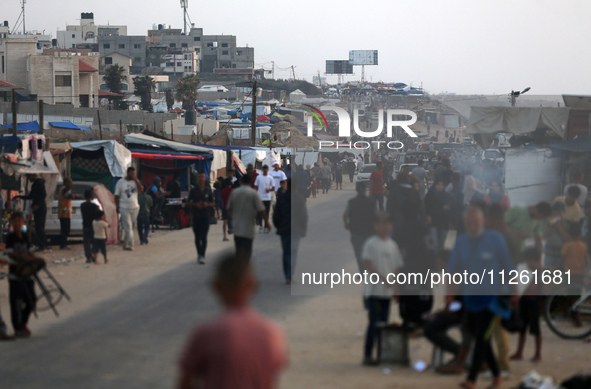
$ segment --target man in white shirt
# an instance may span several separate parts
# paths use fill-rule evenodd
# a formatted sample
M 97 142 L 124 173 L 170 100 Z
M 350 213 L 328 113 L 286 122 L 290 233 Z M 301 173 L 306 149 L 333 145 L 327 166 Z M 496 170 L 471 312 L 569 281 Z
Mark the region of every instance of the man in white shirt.
M 256 179 L 254 184 L 254 188 L 258 193 L 264 205 L 267 216 L 269 213 L 272 199 L 272 195 L 275 189 L 274 186 L 274 178 L 269 175 L 269 169 L 268 165 L 263 165 L 262 170 L 262 174 L 259 174 Z M 263 228 L 262 223 L 262 218 L 259 216 L 257 219 L 257 225 L 259 225 L 261 229 Z
M 283 181 L 287 180 L 287 177 L 285 173 L 280 169 L 280 165 L 279 162 L 274 162 L 273 167 L 274 165 L 274 169 L 270 174 L 273 178 L 274 182 L 273 187 L 274 185 L 274 190 L 276 193 L 280 186 L 281 181 Z
M 572 183 L 566 186 L 564 190 L 564 195 L 566 196 L 568 191 L 570 187 L 575 186 L 579 188 L 580 192 L 578 199 L 577 197 L 577 202 L 580 208 L 581 218 L 585 218 L 585 203 L 587 199 L 588 193 L 588 188 L 584 184 L 584 174 L 582 170 L 577 169 L 573 172 L 572 177 Z
M 117 183 L 115 190 L 115 200 L 117 213 L 120 215 L 120 221 L 124 234 L 124 250 L 133 250 L 134 238 L 133 232 L 136 224 L 139 211 L 138 193 L 143 191 L 143 186 L 137 178 L 135 168 L 129 167 L 127 170 L 127 175 L 124 179 L 120 179 Z
M 398 294 L 397 284 L 391 284 L 391 274 L 395 274 L 397 270 L 403 266 L 403 259 L 397 244 L 391 239 L 392 225 L 388 215 L 384 213 L 379 213 L 375 226 L 377 233 L 366 241 L 362 252 L 363 263 L 368 274 L 368 279 L 376 282 L 369 282 L 365 285 L 364 296 L 365 305 L 368 312 L 369 321 L 366 333 L 364 351 L 363 365 L 370 366 L 376 363 L 372 358 L 373 347 L 376 340 L 380 342 L 379 333 L 376 325 L 380 322 L 388 322 L 389 318 L 391 299 Z

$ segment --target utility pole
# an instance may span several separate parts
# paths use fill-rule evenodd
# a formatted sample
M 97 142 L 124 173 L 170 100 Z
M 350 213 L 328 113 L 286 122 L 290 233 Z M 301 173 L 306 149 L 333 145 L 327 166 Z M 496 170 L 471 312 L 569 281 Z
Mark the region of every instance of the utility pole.
M 12 118 L 12 134 L 13 136 L 17 136 L 17 123 L 18 125 L 17 116 L 17 108 L 16 93 L 16 89 L 13 88 L 11 94 L 11 98 Z
M 291 67 L 293 80 L 295 81 L 296 79 L 295 71 L 295 67 L 292 65 Z
M 252 96 L 252 101 L 251 124 L 251 143 L 253 147 L 256 146 L 256 124 L 257 120 L 256 113 L 257 88 L 257 82 L 258 81 L 254 80 L 251 94 Z
M 123 143 L 123 130 L 122 121 L 121 119 L 119 124 L 120 136 L 120 142 Z
M 39 134 L 42 135 L 44 134 L 44 113 L 43 100 L 39 100 L 38 117 L 39 130 Z
M 97 110 L 97 114 L 99 130 L 100 140 L 103 140 L 102 127 L 101 125 L 100 112 L 101 111 Z
M 22 6 L 23 24 L 23 35 L 26 35 L 25 16 L 25 8 L 26 0 L 22 0 Z

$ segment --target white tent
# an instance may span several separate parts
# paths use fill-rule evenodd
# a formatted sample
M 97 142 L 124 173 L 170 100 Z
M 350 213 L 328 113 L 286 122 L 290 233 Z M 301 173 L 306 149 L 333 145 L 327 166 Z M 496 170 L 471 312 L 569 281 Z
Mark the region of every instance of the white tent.
M 289 94 L 290 100 L 293 103 L 300 103 L 306 96 L 306 94 L 300 90 L 298 89 L 297 89 Z

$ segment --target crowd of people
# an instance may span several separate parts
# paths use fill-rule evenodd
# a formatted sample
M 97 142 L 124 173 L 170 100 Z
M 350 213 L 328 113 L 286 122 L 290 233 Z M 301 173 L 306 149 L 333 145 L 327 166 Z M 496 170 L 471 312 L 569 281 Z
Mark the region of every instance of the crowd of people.
M 377 273 L 383 280 L 389 273 L 444 269 L 451 273 L 485 268 L 512 269 L 519 264 L 525 264 L 530 270 L 553 269 L 569 270 L 579 281 L 586 273 L 590 248 L 584 241 L 583 235 L 591 209 L 582 171 L 574 168 L 563 196 L 556 197 L 552 203 L 542 202 L 528 206 L 513 206 L 502 184 L 502 171 L 497 164 L 482 164 L 472 156 L 457 152 L 450 158 L 441 158 L 427 169 L 425 162 L 419 161 L 415 169 L 403 169 L 395 175 L 389 158 L 377 158 L 376 167 L 370 178 L 369 190 L 361 183 L 357 183 L 357 195 L 348 202 L 343 218 L 345 228 L 349 231 L 354 252 L 360 272 Z M 499 387 L 502 377 L 509 373 L 511 360 L 522 359 L 527 329 L 535 339 L 535 352 L 531 360 L 538 363 L 542 358 L 542 340 L 540 330 L 540 290 L 531 284 L 519 298 L 516 290 L 503 290 L 492 287 L 502 282 L 492 282 L 486 290 L 448 289 L 445 309 L 432 313 L 433 293 L 428 287 L 384 285 L 365 287 L 365 307 L 368 312 L 368 324 L 365 340 L 363 365 L 377 364 L 372 352 L 380 334 L 376 322 L 388 322 L 392 297 L 398 302 L 403 327 L 414 334 L 423 334 L 438 347 L 454 356 L 450 362 L 438 368 L 438 372 L 446 374 L 461 374 L 472 348 L 469 374 L 462 384 L 463 388 L 473 388 L 484 362 L 493 378 L 493 387 Z M 522 319 L 516 350 L 511 356 L 511 340 L 508 330 L 496 321 L 493 307 L 501 299 L 518 311 Z M 452 339 L 447 333 L 453 327 L 461 328 L 462 342 Z M 495 341 L 497 353 L 493 353 L 491 339 Z

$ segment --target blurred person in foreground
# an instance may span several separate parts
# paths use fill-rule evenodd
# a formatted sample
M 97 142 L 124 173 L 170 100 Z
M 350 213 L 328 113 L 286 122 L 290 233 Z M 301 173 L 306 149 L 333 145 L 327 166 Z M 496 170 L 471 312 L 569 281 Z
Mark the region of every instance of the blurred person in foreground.
M 480 276 L 484 272 L 492 271 L 492 281 L 489 277 L 479 284 L 464 283 L 460 291 L 460 285 L 448 285 L 447 303 L 451 304 L 459 292 L 463 294 L 463 299 L 466 312 L 466 325 L 468 330 L 474 338 L 475 343 L 472 361 L 468 377 L 460 386 L 466 389 L 474 389 L 476 385 L 476 379 L 485 360 L 492 373 L 493 381 L 491 388 L 499 388 L 502 381 L 498 364 L 491 345 L 490 337 L 487 333 L 495 318 L 491 308 L 494 302 L 503 292 L 499 271 L 504 270 L 506 274 L 514 268 L 505 240 L 499 232 L 485 229 L 485 219 L 482 209 L 475 206 L 469 206 L 464 216 L 467 232 L 459 236 L 448 262 L 447 273 L 453 274 L 466 272 L 470 274 L 476 273 Z M 517 306 L 517 299 L 512 297 L 513 306 Z
M 287 348 L 283 333 L 279 326 L 264 317 L 251 308 L 250 303 L 253 294 L 257 287 L 256 279 L 247 261 L 234 256 L 227 256 L 219 262 L 212 285 L 224 308 L 224 313 L 199 327 L 191 334 L 179 361 L 180 368 L 179 389 L 199 388 L 208 389 L 271 389 L 277 387 L 278 374 L 288 365 Z

